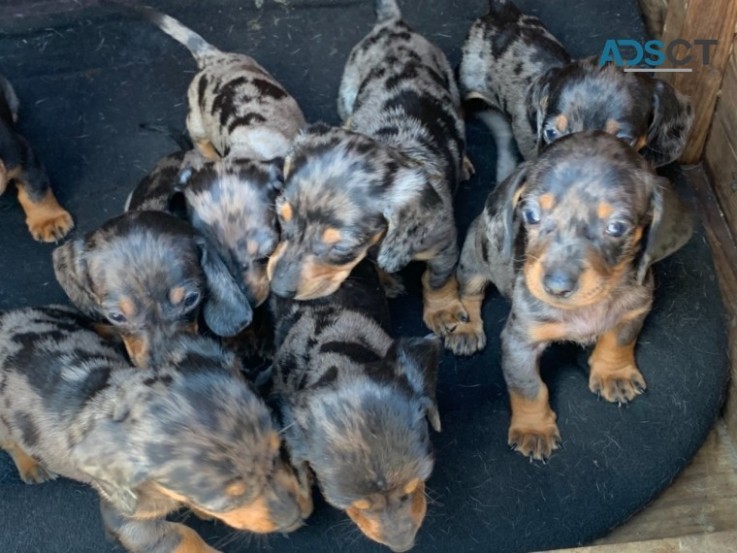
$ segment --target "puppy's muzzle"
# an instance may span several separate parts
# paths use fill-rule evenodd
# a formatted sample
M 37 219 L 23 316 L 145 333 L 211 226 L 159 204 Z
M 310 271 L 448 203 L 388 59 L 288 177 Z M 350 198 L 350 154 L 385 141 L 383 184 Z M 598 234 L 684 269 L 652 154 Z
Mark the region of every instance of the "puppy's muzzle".
M 553 268 L 546 271 L 543 277 L 543 288 L 547 294 L 553 297 L 563 299 L 568 298 L 578 289 L 578 275 L 565 268 Z

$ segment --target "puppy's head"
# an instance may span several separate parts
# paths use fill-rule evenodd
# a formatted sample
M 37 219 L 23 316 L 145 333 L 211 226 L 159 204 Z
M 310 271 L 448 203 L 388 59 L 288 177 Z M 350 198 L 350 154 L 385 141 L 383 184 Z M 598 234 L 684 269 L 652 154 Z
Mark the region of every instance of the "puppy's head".
M 53 258 L 57 279 L 73 303 L 90 317 L 108 321 L 122 337 L 133 363 L 141 368 L 158 364 L 157 354 L 168 337 L 182 330 L 196 331 L 198 307 L 203 306 L 205 319 L 209 327 L 219 335 L 233 335 L 251 322 L 252 312 L 246 299 L 215 255 L 211 253 L 205 241 L 194 234 L 189 224 L 165 213 L 141 211 L 129 213 L 111 220 L 85 237 L 67 243 L 54 251 Z
M 422 339 L 401 339 L 390 348 L 384 359 L 367 365 L 366 375 L 370 378 L 336 382 L 334 388 L 320 396 L 319 405 L 311 411 L 310 437 L 310 464 L 325 498 L 331 505 L 346 512 L 349 516 L 368 537 L 397 551 L 406 551 L 414 545 L 415 536 L 426 514 L 425 483 L 432 471 L 434 462 L 426 417 L 438 431 L 440 423 L 435 402 L 435 383 L 440 344 L 435 336 Z
M 626 144 L 605 133 L 594 131 L 575 134 L 559 140 L 545 150 L 536 162 L 524 165 L 505 181 L 507 224 L 505 251 L 510 252 L 516 225 L 521 223 L 525 238 L 523 270 L 525 284 L 533 296 L 546 303 L 566 310 L 594 304 L 607 297 L 621 284 L 634 281 L 642 282 L 651 261 L 655 234 L 662 215 L 662 181 L 649 170 L 648 163 Z
M 269 257 L 274 251 L 280 239 L 274 207 L 275 199 L 282 186 L 281 159 L 266 162 L 228 158 L 214 162 L 205 162 L 193 167 L 185 167 L 180 176 L 190 221 L 197 231 L 208 239 L 217 254 L 246 293 L 252 306 L 257 306 L 264 302 L 270 290 L 265 267 Z
M 640 152 L 657 166 L 666 164 L 678 158 L 685 147 L 693 118 L 691 106 L 687 98 L 665 83 L 641 73 L 626 73 L 611 63 L 599 67 L 597 61 L 590 58 L 550 69 L 531 85 L 527 98 L 529 121 L 537 133 L 539 149 L 565 135 L 586 130 L 601 130 L 618 137 Z
M 281 230 L 281 242 L 267 264 L 272 291 L 279 296 L 304 300 L 326 296 L 334 292 L 367 253 L 370 247 L 380 241 L 387 228 L 387 206 L 393 194 L 400 198 L 404 193 L 401 175 L 407 171 L 387 150 L 367 136 L 321 125 L 315 125 L 299 134 L 285 163 L 285 190 L 276 203 Z
M 158 494 L 218 519 L 237 529 L 261 533 L 295 530 L 312 511 L 310 491 L 301 487 L 292 468 L 282 459 L 280 439 L 267 407 L 241 377 L 234 357 L 222 351 L 214 341 L 205 338 L 178 335 L 167 343 L 167 357 L 159 371 L 148 371 L 119 385 L 121 398 L 111 419 L 106 419 L 75 448 L 75 457 L 103 495 L 125 516 L 134 516 L 145 499 Z

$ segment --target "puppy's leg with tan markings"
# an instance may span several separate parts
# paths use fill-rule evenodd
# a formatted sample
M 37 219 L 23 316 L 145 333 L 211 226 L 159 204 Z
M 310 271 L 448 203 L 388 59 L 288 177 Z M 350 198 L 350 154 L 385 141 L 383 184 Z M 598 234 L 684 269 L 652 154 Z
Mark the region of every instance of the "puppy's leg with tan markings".
M 614 328 L 607 331 L 600 336 L 593 351 L 588 360 L 590 368 L 589 389 L 609 402 L 624 403 L 631 401 L 646 389 L 646 383 L 636 364 L 634 351 L 638 336 L 650 307 L 631 313 L 632 318 L 624 321 Z
M 45 242 L 55 242 L 64 237 L 74 226 L 73 218 L 58 202 L 51 188 L 46 186 L 42 193 L 37 193 L 26 181 L 22 180 L 22 173 L 17 181 L 18 199 L 25 213 L 27 225 L 31 234 L 35 240 Z
M 436 335 L 445 336 L 453 332 L 458 325 L 468 321 L 468 314 L 460 300 L 458 289 L 458 284 L 454 271 L 458 254 L 458 249 L 454 239 L 449 245 L 427 261 L 427 268 L 422 277 L 423 295 L 423 321 Z
M 532 332 L 526 332 L 526 328 L 533 328 L 528 324 L 521 324 L 517 315 L 513 310 L 502 333 L 502 367 L 509 394 L 512 413 L 508 436 L 508 444 L 516 451 L 535 460 L 546 460 L 560 444 L 560 433 L 556 423 L 556 415 L 549 404 L 547 387 L 539 376 L 539 357 L 548 345 L 549 341 L 537 341 Z
M 108 534 L 129 551 L 145 553 L 220 553 L 207 545 L 195 531 L 181 524 L 158 519 L 145 520 L 126 517 L 118 512 L 110 503 L 101 498 L 101 513 Z
M 455 328 L 452 334 L 445 336 L 445 346 L 457 355 L 470 355 L 485 348 L 486 340 L 481 313 L 481 308 L 486 287 L 490 281 L 482 257 L 483 246 L 482 241 L 487 240 L 481 225 L 481 216 L 473 221 L 465 240 L 456 274 L 458 280 L 460 299 L 468 314 L 468 321 L 460 324 Z
M 0 440 L 0 447 L 9 453 L 15 464 L 20 476 L 24 483 L 29 484 L 36 484 L 46 482 L 57 478 L 56 474 L 48 470 L 40 463 L 19 446 L 16 442 L 9 440 Z

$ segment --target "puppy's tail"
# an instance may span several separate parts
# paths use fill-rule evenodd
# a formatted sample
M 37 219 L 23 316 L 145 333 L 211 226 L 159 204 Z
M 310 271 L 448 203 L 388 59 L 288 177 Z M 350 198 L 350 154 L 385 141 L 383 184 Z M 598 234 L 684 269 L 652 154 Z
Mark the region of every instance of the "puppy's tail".
M 511 174 L 518 164 L 517 148 L 509 120 L 501 111 L 490 106 L 486 100 L 471 92 L 464 100 L 463 107 L 466 114 L 474 116 L 483 122 L 490 130 L 494 138 L 497 153 L 496 182 L 501 183 Z
M 10 110 L 13 123 L 17 123 L 19 107 L 19 101 L 12 85 L 5 77 L 0 75 L 0 92 Z
M 157 26 L 164 32 L 183 45 L 190 51 L 200 68 L 205 66 L 209 58 L 222 55 L 221 51 L 209 43 L 200 35 L 183 24 L 175 18 L 160 12 L 147 5 L 124 3 L 120 0 L 102 0 L 103 3 L 115 5 L 135 13 Z
M 516 21 L 522 14 L 518 7 L 510 0 L 489 0 L 489 14 L 487 15 L 494 17 L 495 20 L 504 21 Z
M 401 19 L 401 12 L 397 4 L 396 0 L 376 0 L 376 8 L 377 22 L 381 23 L 382 22 L 397 19 L 395 20 Z

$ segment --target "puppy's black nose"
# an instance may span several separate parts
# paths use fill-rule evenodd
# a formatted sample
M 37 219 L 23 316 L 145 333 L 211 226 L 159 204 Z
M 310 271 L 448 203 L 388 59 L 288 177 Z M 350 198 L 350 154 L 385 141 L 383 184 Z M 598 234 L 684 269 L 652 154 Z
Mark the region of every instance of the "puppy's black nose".
M 296 294 L 296 290 L 289 286 L 282 285 L 282 284 L 272 280 L 270 287 L 272 292 L 277 295 L 283 298 L 288 299 L 292 299 Z
M 567 298 L 574 292 L 577 287 L 577 280 L 573 275 L 561 270 L 554 270 L 547 273 L 546 274 L 543 279 L 543 286 L 547 294 L 557 297 Z

